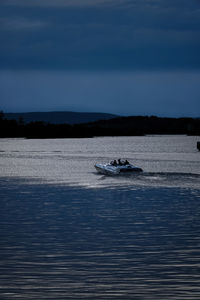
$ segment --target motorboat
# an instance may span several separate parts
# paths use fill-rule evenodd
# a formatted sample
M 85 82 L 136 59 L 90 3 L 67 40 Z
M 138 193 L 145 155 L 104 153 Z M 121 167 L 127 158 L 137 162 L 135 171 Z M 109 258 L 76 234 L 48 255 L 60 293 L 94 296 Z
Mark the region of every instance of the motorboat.
M 106 164 L 104 164 L 96 163 L 94 166 L 99 173 L 104 174 L 111 175 L 115 175 L 125 173 L 143 172 L 143 170 L 139 167 L 135 166 L 131 164 L 127 161 L 118 163 L 115 161 L 111 161 L 110 163 Z

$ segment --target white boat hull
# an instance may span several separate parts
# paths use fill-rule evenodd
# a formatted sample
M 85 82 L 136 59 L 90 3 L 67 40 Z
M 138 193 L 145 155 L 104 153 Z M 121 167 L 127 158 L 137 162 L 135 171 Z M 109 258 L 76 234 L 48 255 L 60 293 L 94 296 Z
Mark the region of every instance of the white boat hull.
M 141 168 L 131 165 L 132 164 L 126 165 L 120 165 L 114 166 L 110 164 L 95 164 L 96 171 L 97 170 L 100 174 L 115 175 L 125 173 L 126 173 L 142 172 L 143 170 Z

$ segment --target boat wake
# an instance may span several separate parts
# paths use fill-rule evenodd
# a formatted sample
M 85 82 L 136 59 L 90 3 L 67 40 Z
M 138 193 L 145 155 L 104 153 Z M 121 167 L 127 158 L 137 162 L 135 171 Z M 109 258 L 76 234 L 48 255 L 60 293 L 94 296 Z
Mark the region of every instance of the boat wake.
M 107 175 L 103 175 L 98 174 L 98 176 L 100 176 L 99 180 L 104 182 L 104 184 L 109 183 L 107 184 L 126 185 L 133 186 L 164 187 L 170 187 L 191 188 L 200 189 L 200 174 L 189 173 L 169 172 L 143 172 L 139 173 L 134 173 L 118 174 L 118 176 L 112 176 L 111 174 Z

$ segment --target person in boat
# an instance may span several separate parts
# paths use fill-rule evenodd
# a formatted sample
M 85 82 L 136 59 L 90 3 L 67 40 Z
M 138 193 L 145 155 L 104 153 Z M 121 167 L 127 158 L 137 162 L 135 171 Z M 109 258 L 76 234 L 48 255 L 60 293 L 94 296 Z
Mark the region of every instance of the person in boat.
M 114 160 L 113 165 L 116 166 L 117 166 L 117 162 L 118 161 Z
M 118 159 L 118 165 L 122 166 L 120 165 L 122 165 L 121 159 Z
M 126 159 L 124 164 L 127 165 L 129 165 L 130 164 L 127 159 Z
M 115 160 L 113 161 L 112 161 L 109 163 L 113 166 L 116 166 L 117 165 L 117 161 Z

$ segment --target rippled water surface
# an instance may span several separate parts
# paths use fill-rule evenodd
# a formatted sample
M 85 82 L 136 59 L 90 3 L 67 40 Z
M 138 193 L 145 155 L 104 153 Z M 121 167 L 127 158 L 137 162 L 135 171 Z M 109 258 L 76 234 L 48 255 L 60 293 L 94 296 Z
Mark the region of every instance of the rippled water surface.
M 200 299 L 200 154 L 196 148 L 197 137 L 175 136 L 132 137 L 61 140 L 40 140 L 0 139 L 0 201 L 1 205 L 0 216 L 0 299 L 145 299 Z M 117 157 L 126 158 L 143 169 L 145 173 L 113 177 L 98 175 L 93 166 L 95 162 L 106 162 Z

